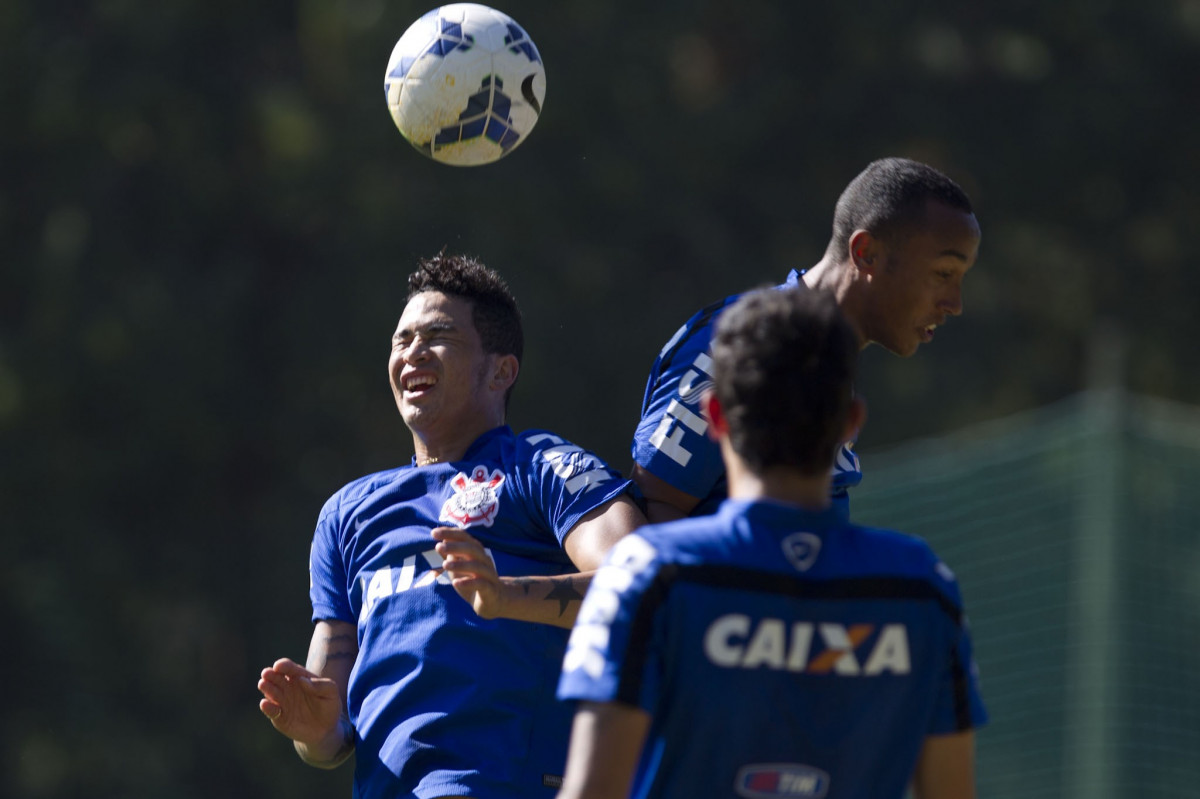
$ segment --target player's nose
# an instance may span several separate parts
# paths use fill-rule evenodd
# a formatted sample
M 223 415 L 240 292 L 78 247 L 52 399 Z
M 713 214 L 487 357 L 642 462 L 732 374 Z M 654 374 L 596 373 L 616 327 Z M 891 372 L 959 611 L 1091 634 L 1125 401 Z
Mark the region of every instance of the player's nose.
M 948 315 L 953 316 L 960 316 L 963 312 L 963 304 L 961 287 L 956 286 L 940 298 L 938 308 Z
M 421 336 L 417 336 L 401 351 L 401 359 L 407 363 L 412 364 L 422 363 L 430 359 L 431 355 L 427 342 Z

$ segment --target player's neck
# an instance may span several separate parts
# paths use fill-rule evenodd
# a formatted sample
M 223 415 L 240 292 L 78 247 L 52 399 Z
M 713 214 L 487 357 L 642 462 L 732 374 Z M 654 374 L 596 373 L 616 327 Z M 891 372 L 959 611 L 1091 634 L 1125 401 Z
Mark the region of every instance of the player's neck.
M 822 260 L 805 272 L 802 279 L 809 289 L 831 292 L 835 297 L 840 309 L 859 335 L 860 349 L 869 343 L 865 338 L 861 320 L 863 313 L 863 300 L 861 288 L 856 284 L 854 270 L 851 264 L 826 255 Z
M 728 452 L 726 456 L 728 494 L 731 499 L 748 500 L 771 500 L 796 505 L 809 510 L 821 510 L 829 506 L 830 475 L 808 476 L 788 467 L 774 467 L 761 471 L 752 470 L 734 453 Z
M 826 255 L 815 265 L 804 271 L 802 279 L 808 288 L 833 293 L 840 301 L 852 281 L 852 277 L 845 265 L 830 255 Z
M 505 423 L 501 418 L 498 422 L 470 426 L 440 434 L 429 432 L 413 432 L 413 443 L 417 466 L 462 460 L 473 443 L 487 432 Z

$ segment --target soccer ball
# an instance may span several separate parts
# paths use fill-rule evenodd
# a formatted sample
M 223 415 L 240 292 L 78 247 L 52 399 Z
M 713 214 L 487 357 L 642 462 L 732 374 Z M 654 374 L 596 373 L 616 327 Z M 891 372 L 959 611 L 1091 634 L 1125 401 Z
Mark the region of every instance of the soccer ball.
M 459 3 L 435 8 L 413 23 L 394 46 L 385 75 L 385 92 L 391 116 L 403 136 L 417 149 L 438 162 L 460 166 L 481 165 L 496 161 L 513 150 L 528 136 L 540 114 L 545 92 L 545 72 L 538 50 L 524 30 L 506 14 L 479 4 Z

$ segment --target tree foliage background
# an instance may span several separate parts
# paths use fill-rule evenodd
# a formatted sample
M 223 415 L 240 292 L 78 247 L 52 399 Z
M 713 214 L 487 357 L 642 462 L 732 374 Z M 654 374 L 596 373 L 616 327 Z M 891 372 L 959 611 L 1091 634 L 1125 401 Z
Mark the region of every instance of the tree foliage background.
M 480 169 L 450 169 L 422 158 L 393 129 L 380 86 L 392 43 L 427 6 L 404 0 L 303 0 L 287 3 L 8 0 L 0 8 L 0 618 L 5 621 L 8 700 L 0 721 L 0 794 L 24 797 L 348 796 L 349 772 L 306 769 L 256 711 L 257 670 L 283 654 L 302 660 L 310 633 L 305 556 L 322 501 L 350 478 L 409 459 L 411 445 L 386 387 L 387 347 L 414 260 L 444 248 L 478 255 L 508 278 L 524 308 L 529 344 L 512 416 L 514 427 L 549 427 L 625 467 L 646 373 L 659 347 L 695 308 L 819 259 L 838 192 L 872 158 L 912 156 L 945 169 L 971 193 L 985 235 L 978 264 L 966 283 L 965 313 L 911 360 L 867 351 L 861 377 L 872 415 L 860 441 L 869 480 L 871 448 L 1036 406 L 1082 388 L 1089 340 L 1102 320 L 1124 331 L 1130 354 L 1125 382 L 1137 392 L 1200 403 L 1196 355 L 1200 197 L 1200 0 L 1016 2 L 629 2 L 513 0 L 503 7 L 530 31 L 548 68 L 544 113 L 529 141 L 502 162 Z

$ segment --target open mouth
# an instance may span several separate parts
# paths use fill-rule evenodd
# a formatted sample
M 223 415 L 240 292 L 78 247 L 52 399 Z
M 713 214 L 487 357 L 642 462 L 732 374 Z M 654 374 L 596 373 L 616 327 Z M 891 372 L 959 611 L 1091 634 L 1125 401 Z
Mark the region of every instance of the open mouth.
M 431 374 L 414 374 L 402 378 L 401 384 L 403 389 L 406 394 L 420 394 L 437 384 L 437 377 Z

